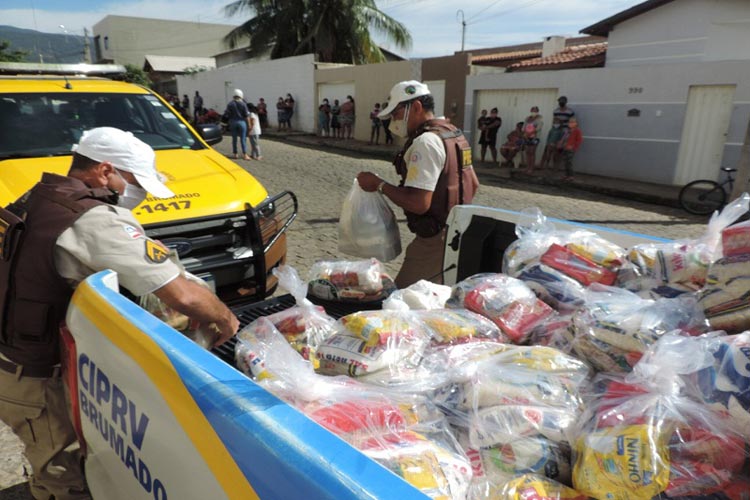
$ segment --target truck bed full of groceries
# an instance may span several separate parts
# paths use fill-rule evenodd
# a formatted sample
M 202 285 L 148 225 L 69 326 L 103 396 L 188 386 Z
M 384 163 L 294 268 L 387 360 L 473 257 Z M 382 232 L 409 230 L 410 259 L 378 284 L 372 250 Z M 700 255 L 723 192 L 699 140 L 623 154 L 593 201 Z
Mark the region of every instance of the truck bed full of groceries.
M 235 350 L 236 365 L 258 383 L 429 496 L 438 499 L 597 499 L 602 500 L 709 499 L 747 500 L 750 496 L 750 222 L 736 222 L 748 211 L 747 193 L 711 219 L 704 234 L 691 240 L 649 243 L 624 249 L 586 229 L 558 230 L 537 210 L 528 211 L 516 227 L 518 238 L 503 254 L 502 272 L 473 275 L 450 287 L 422 281 L 397 291 L 377 260 L 321 262 L 304 281 L 288 266 L 275 270 L 280 286 L 294 294 L 295 307 L 253 321 L 239 332 Z M 309 300 L 317 293 L 327 300 L 382 301 L 381 309 L 367 307 L 336 320 Z

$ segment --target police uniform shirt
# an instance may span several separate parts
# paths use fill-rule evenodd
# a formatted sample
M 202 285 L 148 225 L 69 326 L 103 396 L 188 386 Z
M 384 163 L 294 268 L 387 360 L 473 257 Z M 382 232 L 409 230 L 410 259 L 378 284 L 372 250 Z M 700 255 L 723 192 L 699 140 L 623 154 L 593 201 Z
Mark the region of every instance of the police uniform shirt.
M 55 264 L 60 275 L 74 286 L 92 274 L 107 269 L 117 272 L 119 283 L 136 296 L 148 294 L 164 286 L 180 275 L 180 268 L 168 258 L 168 250 L 162 245 L 146 237 L 142 228 L 129 210 L 109 205 L 103 205 L 92 208 L 84 214 L 69 228 L 62 233 L 56 242 L 55 255 Z
M 446 161 L 446 154 L 444 145 L 442 140 L 437 134 L 430 132 L 425 132 L 416 138 L 406 153 L 405 157 L 407 169 L 406 179 L 404 185 L 407 187 L 411 187 L 433 192 Z

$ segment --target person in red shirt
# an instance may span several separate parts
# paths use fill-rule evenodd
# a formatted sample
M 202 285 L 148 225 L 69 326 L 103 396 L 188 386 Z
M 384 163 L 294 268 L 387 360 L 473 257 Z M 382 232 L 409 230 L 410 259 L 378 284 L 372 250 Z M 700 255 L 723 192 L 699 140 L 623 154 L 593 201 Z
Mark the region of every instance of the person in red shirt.
M 573 181 L 573 166 L 572 162 L 573 158 L 583 141 L 583 134 L 578 126 L 577 119 L 573 117 L 571 117 L 568 123 L 569 129 L 562 139 L 564 164 L 565 168 L 565 176 L 562 181 Z

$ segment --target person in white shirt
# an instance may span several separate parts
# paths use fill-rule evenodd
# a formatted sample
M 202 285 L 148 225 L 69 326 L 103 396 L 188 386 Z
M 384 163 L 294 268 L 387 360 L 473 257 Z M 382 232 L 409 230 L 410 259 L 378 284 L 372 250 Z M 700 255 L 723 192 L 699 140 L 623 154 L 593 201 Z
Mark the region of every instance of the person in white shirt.
M 259 142 L 259 140 L 261 133 L 261 126 L 256 106 L 252 104 L 248 104 L 249 118 L 249 125 L 248 136 L 250 141 L 251 149 L 250 157 L 256 160 L 261 160 L 262 158 Z
M 416 236 L 407 248 L 403 264 L 395 280 L 398 288 L 404 288 L 422 279 L 443 283 L 443 259 L 447 218 L 451 208 L 457 204 L 470 203 L 479 184 L 471 162 L 471 148 L 461 132 L 444 118 L 434 116 L 434 99 L 426 85 L 417 81 L 403 81 L 392 87 L 388 106 L 380 112 L 380 119 L 391 117 L 389 128 L 394 135 L 407 139 L 406 144 L 394 161 L 397 173 L 401 176 L 400 186 L 389 184 L 371 172 L 360 172 L 356 178 L 364 191 L 372 192 L 377 190 L 405 211 L 409 228 Z

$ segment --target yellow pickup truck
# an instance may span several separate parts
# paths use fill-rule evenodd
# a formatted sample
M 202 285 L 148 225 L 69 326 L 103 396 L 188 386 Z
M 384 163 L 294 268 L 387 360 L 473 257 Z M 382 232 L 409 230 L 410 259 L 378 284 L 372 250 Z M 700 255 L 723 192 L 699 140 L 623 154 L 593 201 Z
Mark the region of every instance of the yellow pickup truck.
M 71 161 L 71 146 L 77 143 L 83 131 L 100 126 L 113 126 L 131 132 L 155 150 L 157 169 L 168 178 L 167 184 L 176 196 L 165 200 L 148 198 L 133 211 L 148 234 L 176 251 L 187 270 L 211 282 L 225 301 L 261 299 L 273 293 L 275 282 L 270 270 L 284 262 L 286 254 L 286 230 L 296 215 L 297 203 L 293 193 L 283 192 L 270 197 L 264 187 L 247 171 L 209 146 L 223 139 L 218 125 L 200 125 L 195 129 L 161 97 L 145 87 L 108 78 L 124 73 L 124 67 L 115 65 L 56 65 L 25 63 L 0 63 L 0 207 L 12 202 L 39 181 L 43 171 L 66 175 Z

